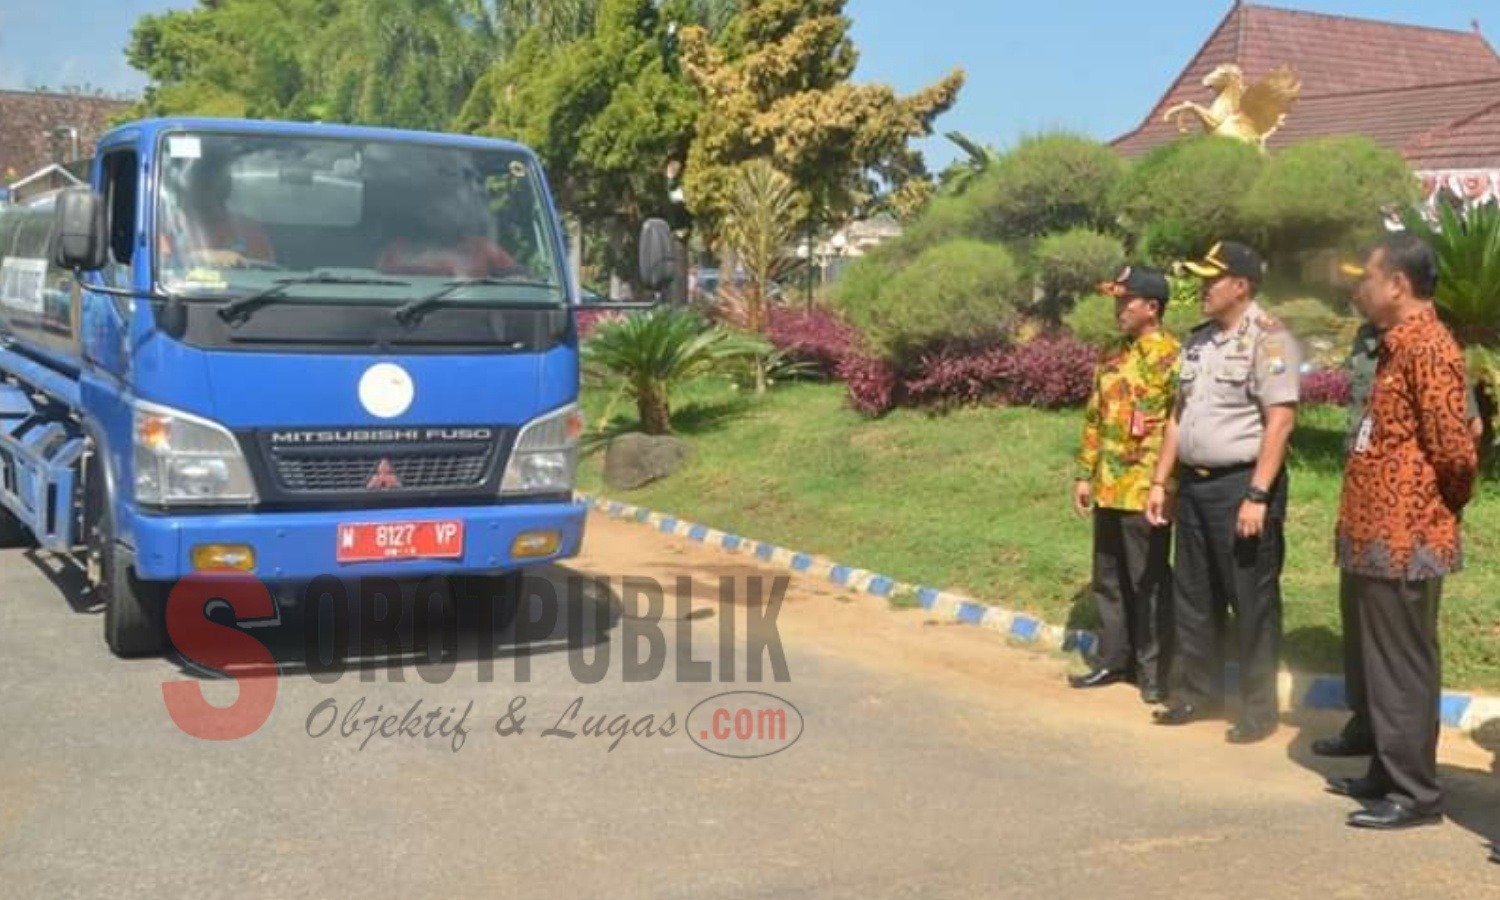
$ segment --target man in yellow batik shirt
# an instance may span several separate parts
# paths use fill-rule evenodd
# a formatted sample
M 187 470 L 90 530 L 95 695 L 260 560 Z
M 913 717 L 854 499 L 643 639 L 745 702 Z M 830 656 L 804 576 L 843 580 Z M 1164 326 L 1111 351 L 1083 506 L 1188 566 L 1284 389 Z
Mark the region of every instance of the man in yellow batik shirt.
M 1085 416 L 1074 491 L 1074 506 L 1080 516 L 1093 515 L 1093 558 L 1092 591 L 1102 625 L 1092 670 L 1085 675 L 1069 677 L 1073 687 L 1084 688 L 1134 680 L 1146 704 L 1163 702 L 1169 657 L 1171 599 L 1170 526 L 1153 527 L 1144 516 L 1149 490 L 1177 385 L 1180 343 L 1161 327 L 1171 289 L 1161 270 L 1128 266 L 1100 289 L 1115 297 L 1116 320 L 1123 337 L 1102 352 Z

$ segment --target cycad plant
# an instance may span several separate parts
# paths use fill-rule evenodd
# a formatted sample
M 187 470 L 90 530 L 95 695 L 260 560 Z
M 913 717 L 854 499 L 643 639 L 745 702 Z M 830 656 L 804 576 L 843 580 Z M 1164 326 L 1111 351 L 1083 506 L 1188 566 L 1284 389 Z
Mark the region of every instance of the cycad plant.
M 1500 205 L 1489 203 L 1475 206 L 1461 213 L 1446 204 L 1439 203 L 1437 227 L 1411 208 L 1402 217 L 1407 230 L 1426 240 L 1433 248 L 1438 258 L 1439 280 L 1436 300 L 1454 333 L 1464 344 L 1494 347 L 1500 344 Z
M 692 310 L 666 306 L 599 326 L 582 348 L 583 362 L 590 376 L 618 383 L 622 394 L 636 401 L 642 431 L 649 435 L 670 434 L 670 392 L 674 386 L 697 377 L 731 371 L 745 360 L 762 358 L 772 349 L 762 340 L 710 324 Z

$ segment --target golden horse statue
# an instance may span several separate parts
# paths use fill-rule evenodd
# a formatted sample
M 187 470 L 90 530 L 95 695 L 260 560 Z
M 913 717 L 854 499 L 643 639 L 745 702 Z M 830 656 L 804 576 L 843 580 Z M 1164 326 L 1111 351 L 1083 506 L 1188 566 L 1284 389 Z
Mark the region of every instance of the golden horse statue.
M 1164 112 L 1163 121 L 1169 121 L 1175 117 L 1180 131 L 1187 132 L 1187 114 L 1194 114 L 1207 132 L 1249 142 L 1264 151 L 1266 140 L 1280 128 L 1288 111 L 1300 95 L 1301 81 L 1288 67 L 1282 66 L 1247 89 L 1242 69 L 1234 64 L 1217 65 L 1203 80 L 1203 85 L 1219 92 L 1208 109 L 1191 101 L 1176 104 Z

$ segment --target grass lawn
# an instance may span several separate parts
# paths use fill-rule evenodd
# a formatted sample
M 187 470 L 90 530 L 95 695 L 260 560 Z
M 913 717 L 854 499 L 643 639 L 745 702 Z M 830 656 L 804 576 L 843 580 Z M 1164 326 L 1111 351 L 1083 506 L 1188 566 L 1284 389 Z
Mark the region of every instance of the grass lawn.
M 904 410 L 870 422 L 845 408 L 842 385 L 798 384 L 778 387 L 757 401 L 721 382 L 706 380 L 686 386 L 674 396 L 674 428 L 694 446 L 693 460 L 675 476 L 633 492 L 606 491 L 602 483 L 603 452 L 590 454 L 580 475 L 580 488 L 751 537 L 818 554 L 906 581 L 955 591 L 1039 615 L 1051 622 L 1091 628 L 1097 623 L 1088 595 L 1090 527 L 1071 511 L 1069 478 L 1082 413 L 1009 408 L 967 409 L 940 416 Z M 1336 569 L 1332 565 L 1332 536 L 1340 484 L 1342 411 L 1325 408 L 1305 410 L 1293 441 L 1284 595 L 1285 660 L 1298 669 L 1337 672 L 1340 666 Z M 1493 481 L 1486 481 L 1466 516 L 1468 570 L 1448 579 L 1442 609 L 1445 685 L 1453 689 L 1500 690 L 1500 505 Z M 600 424 L 610 397 L 587 391 L 584 400 L 591 428 Z M 621 401 L 611 413 L 611 427 L 633 426 L 634 405 Z

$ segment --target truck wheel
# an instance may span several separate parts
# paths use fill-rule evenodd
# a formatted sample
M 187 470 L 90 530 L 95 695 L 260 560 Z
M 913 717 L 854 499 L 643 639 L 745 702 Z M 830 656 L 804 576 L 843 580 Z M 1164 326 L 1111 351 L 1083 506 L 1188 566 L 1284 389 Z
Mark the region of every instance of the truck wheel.
M 122 657 L 162 653 L 169 645 L 166 631 L 164 593 L 160 586 L 137 581 L 133 573 L 133 554 L 115 541 L 112 504 L 108 502 L 105 486 L 97 470 L 97 464 L 91 461 L 90 496 L 92 517 L 89 536 L 89 550 L 99 564 L 99 581 L 95 588 L 97 597 L 104 605 L 104 636 L 112 652 Z
M 16 516 L 8 509 L 0 507 L 0 548 L 10 549 L 31 546 L 34 540 L 29 528 Z
M 508 629 L 516 619 L 523 595 L 524 576 L 522 571 L 517 570 L 499 575 L 477 576 L 458 576 L 451 579 L 452 590 L 450 612 L 456 615 L 481 604 L 491 604 L 493 609 L 493 624 L 497 630 Z

